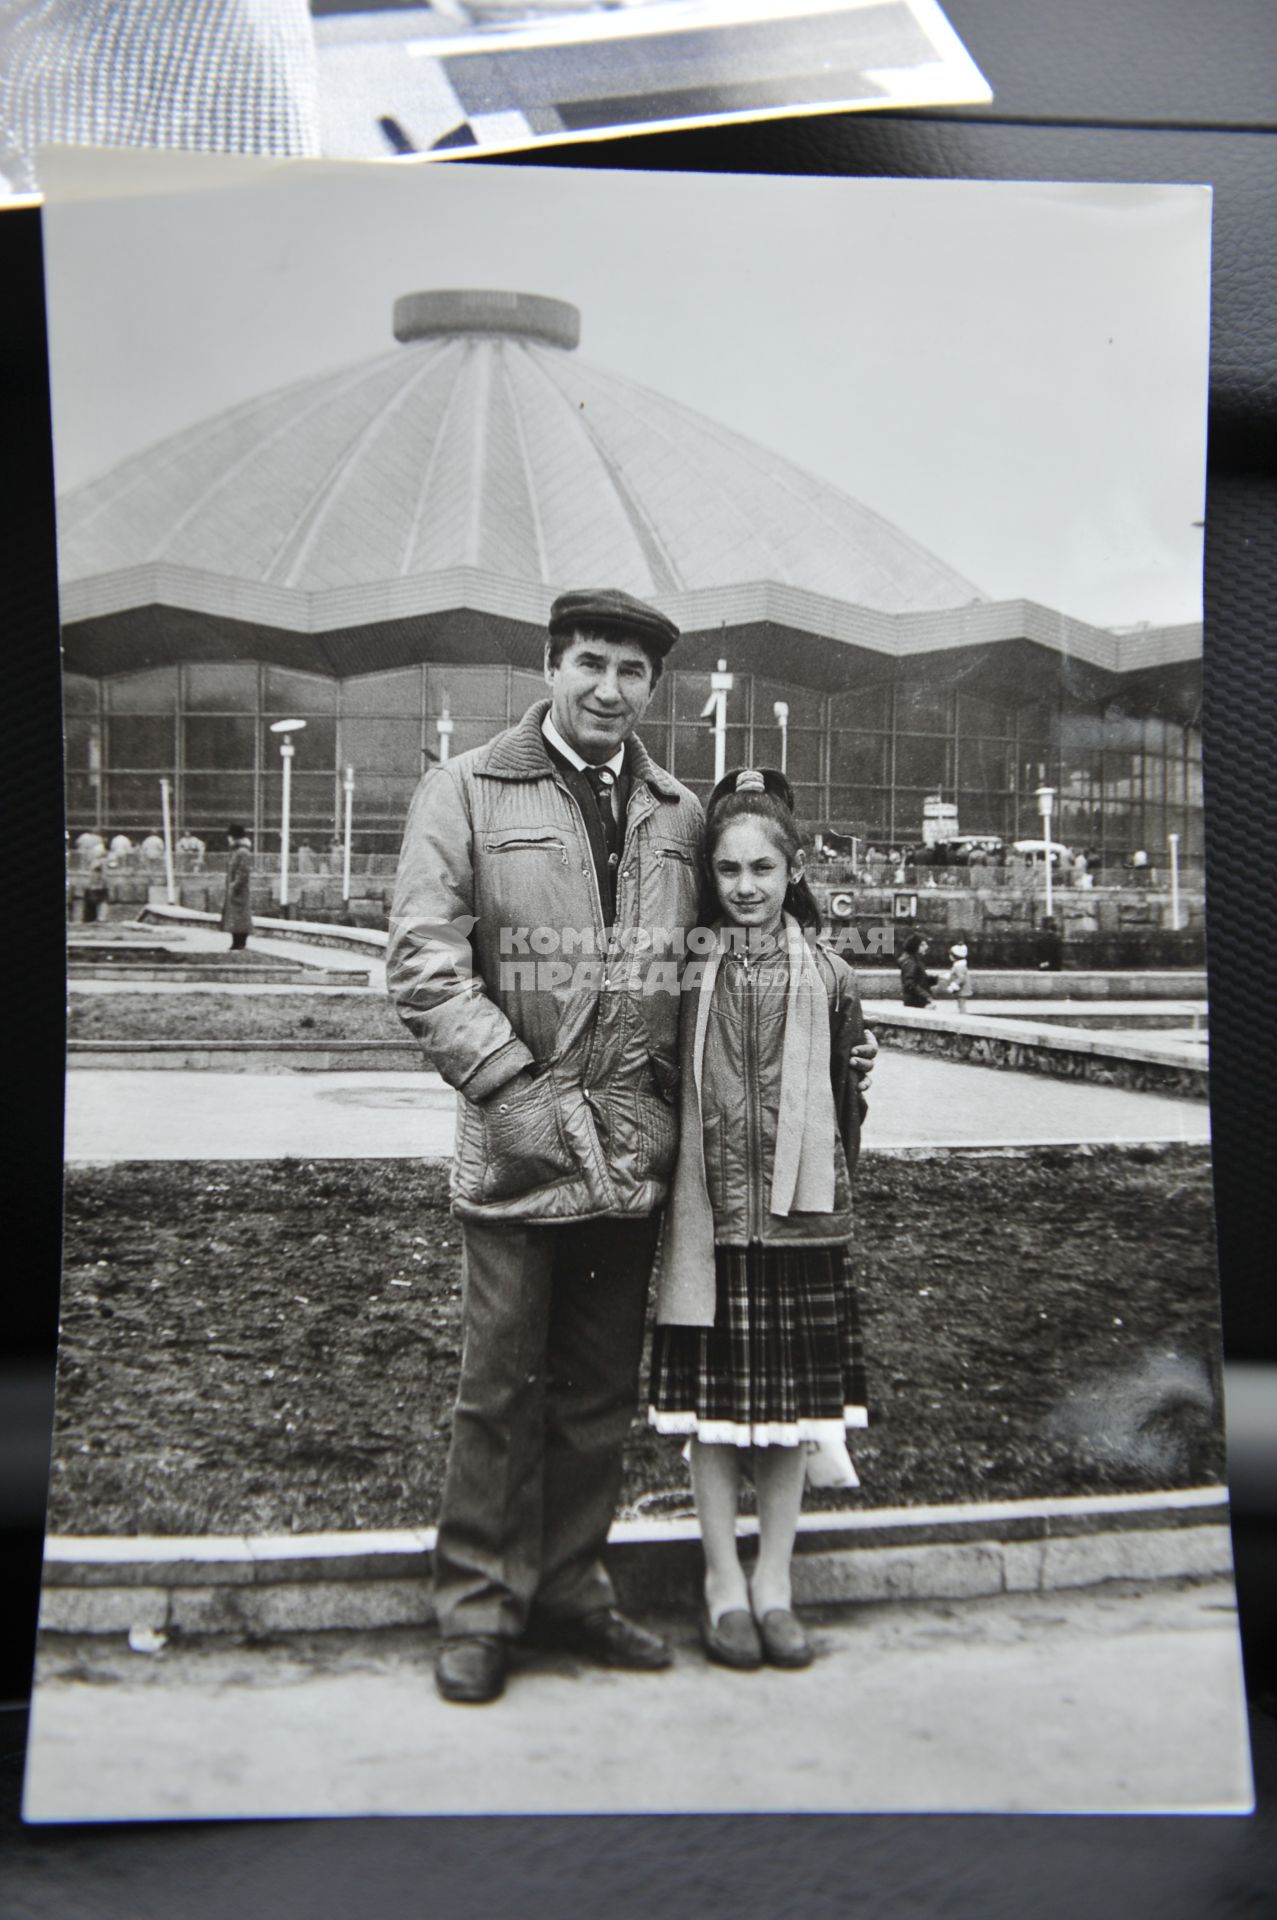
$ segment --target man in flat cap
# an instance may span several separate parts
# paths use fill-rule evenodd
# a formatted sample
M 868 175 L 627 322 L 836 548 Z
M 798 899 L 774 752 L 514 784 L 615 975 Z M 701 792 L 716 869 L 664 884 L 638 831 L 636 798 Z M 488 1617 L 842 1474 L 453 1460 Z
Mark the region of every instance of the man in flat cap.
M 549 696 L 493 741 L 430 770 L 413 798 L 392 912 L 387 981 L 401 1016 L 460 1098 L 451 1194 L 463 1235 L 463 1360 L 435 1557 L 435 1596 L 440 1635 L 435 1682 L 445 1699 L 480 1703 L 502 1693 L 511 1643 L 523 1637 L 577 1648 L 608 1665 L 649 1670 L 669 1665 L 666 1643 L 620 1613 L 601 1557 L 620 1490 L 623 1446 L 633 1417 L 658 1216 L 675 1158 L 678 994 L 668 954 L 696 921 L 702 813 L 695 796 L 652 762 L 635 733 L 678 632 L 664 615 L 621 591 L 565 592 L 552 606 L 544 664 Z

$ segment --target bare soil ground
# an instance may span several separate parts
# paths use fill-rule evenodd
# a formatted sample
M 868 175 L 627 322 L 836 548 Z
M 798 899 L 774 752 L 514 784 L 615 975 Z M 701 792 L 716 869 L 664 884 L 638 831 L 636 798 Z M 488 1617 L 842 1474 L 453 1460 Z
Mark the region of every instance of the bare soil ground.
M 62 1350 L 51 1503 L 51 1529 L 63 1533 L 280 1531 L 429 1524 L 437 1512 L 458 1362 L 460 1330 L 459 1227 L 448 1213 L 442 1175 L 407 1162 L 141 1163 L 68 1170 Z M 858 1173 L 858 1266 L 870 1382 L 871 1427 L 851 1439 L 864 1491 L 820 1496 L 827 1503 L 879 1506 L 1196 1484 L 1223 1478 L 1210 1166 L 1204 1149 L 1042 1152 L 1030 1158 L 867 1156 Z M 682 1505 L 689 1484 L 677 1444 L 652 1434 L 638 1415 L 632 1435 L 623 1500 L 630 1509 Z

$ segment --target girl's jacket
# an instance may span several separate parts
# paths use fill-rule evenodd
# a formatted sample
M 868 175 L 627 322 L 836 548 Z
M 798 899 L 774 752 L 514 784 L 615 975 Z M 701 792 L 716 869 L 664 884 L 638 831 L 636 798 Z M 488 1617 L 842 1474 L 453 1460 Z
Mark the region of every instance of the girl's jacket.
M 807 948 L 828 1014 L 828 1046 L 819 1030 L 815 1037 L 830 1078 L 822 1107 L 832 1098 L 833 1124 L 825 1136 L 833 1157 L 831 1204 L 813 1212 L 797 1204 L 784 1214 L 772 1212 L 773 1178 L 782 1123 L 782 1078 L 787 1020 L 792 1004 L 789 966 L 784 951 L 756 959 L 733 951 L 721 958 L 703 1043 L 699 1077 L 695 1071 L 696 993 L 684 992 L 680 1037 L 681 1147 L 657 1259 L 658 1317 L 663 1323 L 709 1325 L 713 1319 L 712 1244 L 802 1245 L 844 1243 L 852 1233 L 851 1178 L 859 1153 L 861 1121 L 867 1109 L 851 1059 L 852 1050 L 864 1037 L 864 1023 L 853 971 L 839 955 L 818 944 Z M 804 1110 L 814 1112 L 819 1096 L 815 1079 L 804 1091 Z M 713 1219 L 706 1274 L 704 1252 L 710 1214 Z

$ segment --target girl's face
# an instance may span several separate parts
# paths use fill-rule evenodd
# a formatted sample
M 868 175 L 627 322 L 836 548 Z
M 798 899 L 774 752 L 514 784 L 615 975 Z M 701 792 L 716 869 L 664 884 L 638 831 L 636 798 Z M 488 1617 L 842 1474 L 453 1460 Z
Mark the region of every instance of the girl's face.
M 729 922 L 768 933 L 780 925 L 787 887 L 802 872 L 803 856 L 800 850 L 791 864 L 773 831 L 760 818 L 744 817 L 730 822 L 720 835 L 711 858 L 711 871 L 720 909 Z

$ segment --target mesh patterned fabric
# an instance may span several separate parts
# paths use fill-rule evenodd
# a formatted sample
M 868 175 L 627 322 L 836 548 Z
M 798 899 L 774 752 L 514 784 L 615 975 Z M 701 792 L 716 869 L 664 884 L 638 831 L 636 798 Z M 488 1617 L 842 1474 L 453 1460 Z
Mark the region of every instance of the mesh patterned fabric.
M 16 191 L 35 189 L 35 152 L 41 144 L 174 147 L 206 151 L 294 156 L 320 152 L 315 44 L 307 0 L 0 0 L 0 168 Z

